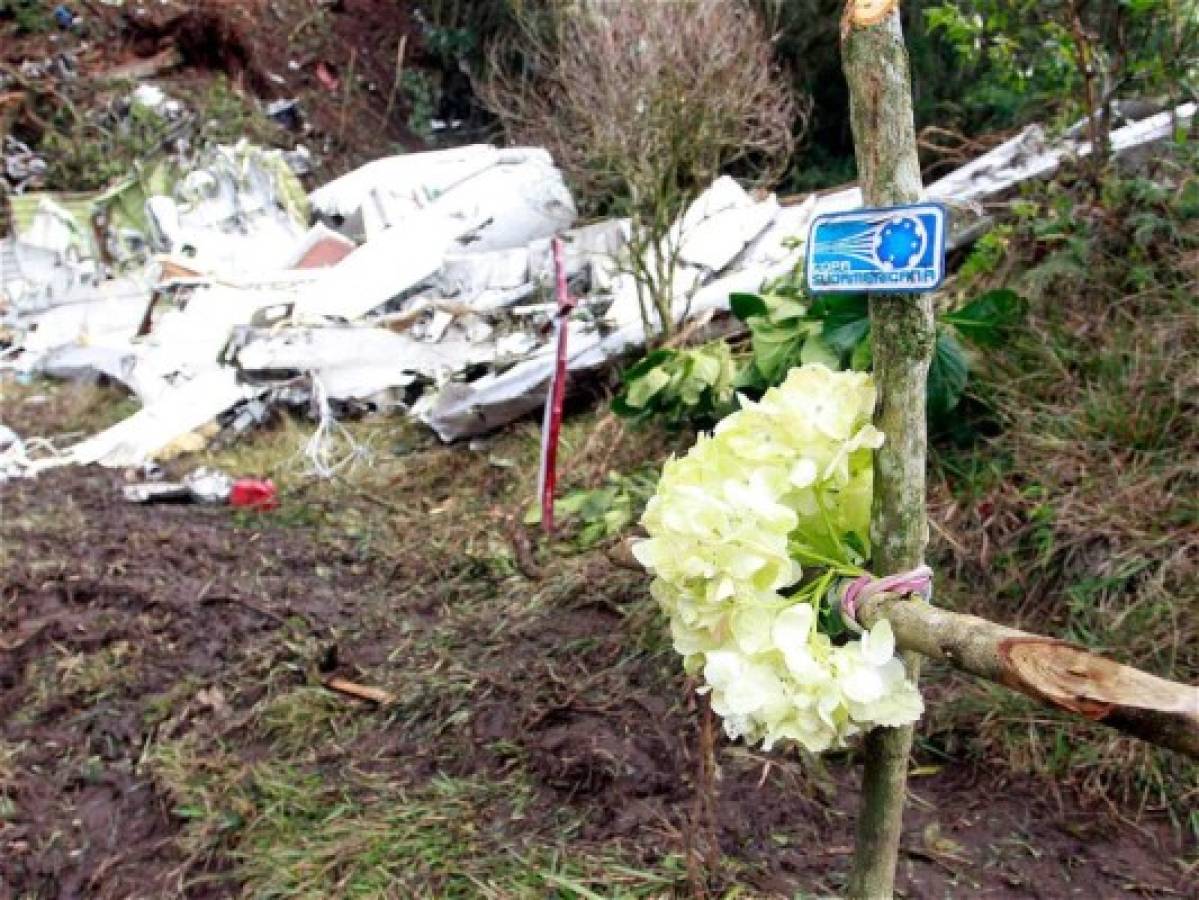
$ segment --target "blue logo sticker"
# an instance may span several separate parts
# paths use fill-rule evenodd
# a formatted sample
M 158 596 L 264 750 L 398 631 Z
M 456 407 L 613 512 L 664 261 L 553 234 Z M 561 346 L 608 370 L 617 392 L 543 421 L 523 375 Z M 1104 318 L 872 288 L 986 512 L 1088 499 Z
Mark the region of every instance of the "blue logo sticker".
M 813 221 L 807 247 L 807 284 L 811 293 L 858 292 L 925 292 L 937 288 L 945 277 L 946 210 L 940 204 L 921 204 L 912 206 L 877 209 L 865 209 L 819 216 Z

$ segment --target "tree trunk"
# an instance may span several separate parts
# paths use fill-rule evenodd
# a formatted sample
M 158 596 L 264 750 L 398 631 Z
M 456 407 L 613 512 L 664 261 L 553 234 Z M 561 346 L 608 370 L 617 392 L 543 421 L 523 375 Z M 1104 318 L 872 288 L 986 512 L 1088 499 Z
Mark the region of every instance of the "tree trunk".
M 886 438 L 875 459 L 875 497 L 871 523 L 872 567 L 879 576 L 909 570 L 921 564 L 927 537 L 925 504 L 926 432 L 926 381 L 935 339 L 932 299 L 926 295 L 872 295 L 870 306 L 875 377 L 879 395 L 875 422 Z M 859 180 L 866 206 L 893 206 L 919 201 L 922 189 L 915 133 L 908 57 L 904 43 L 897 0 L 849 0 L 842 23 L 843 64 L 850 91 L 851 115 Z M 865 764 L 854 860 L 849 883 L 849 896 L 866 900 L 891 897 L 898 854 L 907 772 L 913 729 L 907 728 L 873 730 L 864 741 Z M 909 653 L 903 657 L 911 679 L 919 678 L 919 656 Z
M 1199 688 L 1169 681 L 1111 661 L 1062 641 L 1026 633 L 971 616 L 938 609 L 920 601 L 896 599 L 885 595 L 865 601 L 858 616 L 863 625 L 869 626 L 884 618 L 891 622 L 900 649 L 948 662 L 961 670 L 1026 694 L 1049 706 L 1064 710 L 1194 758 L 1199 758 Z

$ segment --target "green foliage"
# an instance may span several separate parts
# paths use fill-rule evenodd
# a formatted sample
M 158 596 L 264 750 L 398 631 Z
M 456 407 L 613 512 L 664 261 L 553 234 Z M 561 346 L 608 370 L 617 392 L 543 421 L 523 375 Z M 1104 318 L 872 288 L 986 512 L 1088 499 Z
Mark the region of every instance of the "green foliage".
M 956 64 L 949 70 L 965 87 L 960 99 L 970 121 L 982 126 L 1003 126 L 1057 108 L 1064 99 L 1070 116 L 1102 108 L 1115 97 L 1152 96 L 1165 93 L 1177 98 L 1194 97 L 1199 86 L 1199 5 L 1193 0 L 967 0 L 928 7 L 925 13 L 930 31 L 950 45 Z
M 427 51 L 444 62 L 463 62 L 474 67 L 481 62 L 482 49 L 480 35 L 490 35 L 510 39 L 518 32 L 517 16 L 522 7 L 538 5 L 538 0 L 423 0 L 415 5 L 420 9 L 424 24 L 423 42 Z
M 263 113 L 255 99 L 242 93 L 222 75 L 199 88 L 182 85 L 172 90 L 190 113 L 182 119 L 169 120 L 141 104 L 107 100 L 93 92 L 99 89 L 82 82 L 71 86 L 75 92 L 68 103 L 60 93 L 37 94 L 31 98 L 48 125 L 35 145 L 47 162 L 46 188 L 53 190 L 85 191 L 100 190 L 129 175 L 136 165 L 147 163 L 171 147 L 174 139 L 193 127 L 206 143 L 233 143 L 242 139 L 266 145 L 279 143 L 286 133 Z M 133 83 L 117 87 L 117 97 L 129 96 Z
M 783 281 L 762 294 L 735 294 L 730 299 L 733 313 L 748 325 L 751 336 L 752 350 L 749 362 L 738 379 L 738 386 L 758 393 L 782 381 L 792 367 L 810 362 L 820 362 L 833 369 L 842 369 L 844 357 L 853 350 L 844 346 L 846 320 L 857 301 L 853 298 L 838 297 L 831 303 L 808 303 L 794 283 Z
M 834 370 L 870 371 L 873 364 L 868 296 L 861 294 L 828 294 L 809 298 L 798 275 L 790 275 L 765 286 L 761 293 L 735 293 L 730 296 L 730 310 L 750 331 L 750 349 L 745 359 L 735 360 L 722 342 L 691 351 L 661 350 L 652 353 L 625 372 L 623 389 L 612 405 L 618 415 L 639 421 L 657 418 L 673 428 L 686 423 L 706 428 L 732 410 L 733 389 L 755 396 L 782 382 L 793 367 L 818 362 Z M 1003 225 L 981 242 L 964 264 L 961 282 L 967 289 L 967 300 L 939 316 L 935 350 L 929 373 L 927 404 L 931 421 L 943 420 L 959 403 L 969 379 L 970 359 L 959 338 L 982 350 L 993 350 L 1011 338 L 1026 315 L 1027 303 L 1016 291 L 1005 288 L 974 293 L 970 286 L 999 267 L 1013 233 L 1011 225 Z M 1036 216 L 1027 203 L 1016 205 L 1025 219 Z M 1145 221 L 1140 227 L 1147 232 L 1157 226 Z M 1199 204 L 1199 198 L 1186 193 L 1187 201 Z
M 844 294 L 840 295 L 826 295 L 816 299 L 812 304 L 811 316 L 823 323 L 823 338 L 832 349 L 842 356 L 852 353 L 859 344 L 868 339 L 870 330 L 868 301 L 865 295 Z
M 1000 345 L 1024 316 L 1027 304 L 1015 291 L 1003 288 L 989 291 L 977 297 L 956 310 L 941 316 L 940 321 L 953 326 L 959 335 L 982 347 L 992 348 Z
M 56 27 L 51 5 L 35 0 L 0 0 L 0 19 L 11 18 L 14 22 L 19 32 L 30 34 L 37 34 L 49 32 Z
M 195 120 L 201 126 L 203 139 L 209 143 L 224 143 L 231 144 L 243 139 L 263 145 L 285 144 L 287 135 L 284 129 L 264 114 L 257 99 L 244 93 L 224 75 L 220 74 L 201 90 L 178 90 L 179 98 L 195 111 Z
M 596 488 L 583 488 L 568 492 L 554 503 L 555 520 L 575 530 L 572 541 L 579 549 L 587 549 L 606 540 L 619 536 L 637 521 L 656 488 L 659 472 L 656 466 L 645 466 L 625 475 L 615 472 L 609 473 L 604 484 Z M 526 524 L 535 525 L 540 523 L 540 507 L 530 509 L 524 520 Z
M 934 351 L 927 378 L 926 397 L 928 417 L 935 421 L 941 419 L 957 406 L 965 389 L 969 376 L 969 363 L 962 347 L 952 333 L 942 328 L 938 328 Z
M 986 430 L 987 440 L 952 441 L 946 432 L 935 434 L 929 510 L 944 530 L 932 539 L 931 564 L 948 577 L 939 602 L 1003 621 L 1019 617 L 1028 628 L 1110 651 L 1134 666 L 1189 684 L 1199 675 L 1199 622 L 1178 612 L 1193 595 L 1197 569 L 1194 498 L 1199 481 L 1193 459 L 1199 436 L 1194 398 L 1199 362 L 1199 316 L 1194 315 L 1199 279 L 1199 158 L 1194 144 L 1159 148 L 1136 173 L 1106 171 L 1097 189 L 1069 175 L 1029 186 L 993 234 L 985 264 L 957 275 L 957 286 L 979 296 L 1006 287 L 1028 298 L 1027 322 L 987 352 L 985 365 L 971 374 L 971 398 L 954 417 Z M 973 698 L 964 690 L 932 713 L 944 721 L 975 710 L 974 724 L 958 732 L 978 756 L 996 755 L 1021 768 L 1117 802 L 1160 805 L 1182 830 L 1196 825 L 1184 784 L 1196 783 L 1195 766 L 1171 754 L 1058 717 L 1046 723 L 1044 709 L 996 690 Z M 980 710 L 1001 710 L 978 728 Z M 952 753 L 956 737 L 938 744 Z
M 426 72 L 419 70 L 405 70 L 401 77 L 401 85 L 409 104 L 408 127 L 416 134 L 426 139 L 432 134 L 431 123 L 436 111 L 437 101 L 437 89 L 433 81 Z
M 712 425 L 732 409 L 737 368 L 729 346 L 721 340 L 691 350 L 662 349 L 652 352 L 626 371 L 623 376 L 623 386 L 611 405 L 614 413 L 624 418 L 639 422 L 653 418 L 662 420 L 669 428 L 692 424 L 702 427 Z
M 1009 241 L 1012 231 L 1011 224 L 1001 223 L 985 234 L 974 244 L 958 271 L 958 278 L 965 282 L 972 283 L 980 277 L 994 273 L 1006 257 Z
M 911 64 L 917 129 L 930 126 L 971 136 L 1039 120 L 1074 121 L 1088 109 L 1085 71 L 1093 72 L 1093 103 L 1101 109 L 1109 99 L 1138 97 L 1182 101 L 1199 93 L 1199 4 L 1194 0 L 934 0 L 900 4 Z M 787 187 L 795 192 L 844 184 L 854 179 L 852 138 L 845 115 L 849 97 L 840 64 L 838 30 L 843 0 L 754 0 L 775 31 L 778 62 L 791 73 L 796 88 L 814 99 L 807 146 L 802 147 Z M 1075 29 L 1070 7 L 1077 7 L 1081 29 Z
M 1043 187 L 1036 201 L 1026 203 L 1023 217 L 1013 224 L 1012 244 L 1034 260 L 1021 273 L 1022 292 L 1037 299 L 1060 291 L 1089 290 L 1112 300 L 1153 289 L 1186 290 L 1185 270 L 1166 264 L 1196 250 L 1194 222 L 1199 216 L 1199 146 L 1185 142 L 1154 162 L 1153 168 L 1131 176 L 1113 174 L 1101 181 L 1097 205 L 1089 206 L 1079 198 L 1077 186 L 1063 180 Z
M 959 66 L 964 66 L 976 76 L 961 100 L 974 116 L 988 116 L 994 125 L 1005 125 L 1022 118 L 1022 114 L 1038 114 L 1054 99 L 1076 90 L 1080 75 L 1074 60 L 1070 30 L 1047 7 L 1042 0 L 973 0 L 963 3 L 944 3 L 925 10 L 930 31 L 943 37 L 953 49 Z
M 53 189 L 89 191 L 102 188 L 127 175 L 133 163 L 155 156 L 168 141 L 174 126 L 152 110 L 133 102 L 123 114 L 101 108 L 84 111 L 76 105 L 59 103 L 48 120 L 49 128 L 42 134 L 38 149 L 47 161 L 46 185 Z
M 732 312 L 749 325 L 752 341 L 751 360 L 737 381 L 738 387 L 758 392 L 781 382 L 791 367 L 808 362 L 820 362 L 834 369 L 870 370 L 872 362 L 868 300 L 864 294 L 826 294 L 806 303 L 794 282 L 775 285 L 776 293 L 734 295 L 731 299 Z M 928 409 L 931 420 L 941 419 L 956 407 L 966 387 L 970 369 L 968 356 L 958 340 L 959 336 L 982 348 L 994 348 L 1009 336 L 1025 315 L 1025 302 L 1012 290 L 992 290 L 939 317 L 937 341 L 928 381 Z
M 431 25 L 424 30 L 424 50 L 445 64 L 453 64 L 473 58 L 479 52 L 479 37 L 477 29 L 465 24 L 457 27 Z

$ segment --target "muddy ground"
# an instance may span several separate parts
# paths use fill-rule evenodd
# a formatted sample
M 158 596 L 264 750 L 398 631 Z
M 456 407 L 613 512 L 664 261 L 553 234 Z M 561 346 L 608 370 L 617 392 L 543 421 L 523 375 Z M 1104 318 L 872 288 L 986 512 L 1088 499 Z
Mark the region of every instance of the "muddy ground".
M 10 134 L 50 156 L 49 188 L 76 191 L 89 173 L 57 160 L 57 144 L 97 139 L 81 122 L 120 105 L 136 81 L 157 84 L 200 116 L 197 129 L 206 140 L 231 142 L 241 137 L 290 148 L 301 143 L 313 153 L 311 183 L 316 186 L 364 163 L 394 153 L 427 148 L 436 141 L 429 122 L 436 118 L 462 121 L 454 140 L 469 142 L 483 135 L 487 120 L 474 100 L 469 82 L 452 55 L 429 50 L 424 27 L 410 4 L 391 0 L 341 0 L 333 4 L 308 0 L 251 0 L 247 2 L 158 0 L 152 4 L 68 4 L 80 19 L 66 31 L 53 23 L 53 5 L 17 17 L 0 3 L 0 72 L 18 88 L 0 95 L 0 136 Z M 274 124 L 263 115 L 268 102 L 297 100 L 297 116 Z M 47 61 L 68 60 L 72 75 L 63 77 Z M 21 74 L 26 64 L 49 69 L 49 74 Z M 150 148 L 134 148 L 129 163 Z
M 362 433 L 375 452 L 373 465 L 330 486 L 306 481 L 289 458 L 303 428 L 285 424 L 246 447 L 205 460 L 276 475 L 283 505 L 271 514 L 194 506 L 134 506 L 120 500 L 121 472 L 70 469 L 0 486 L 4 561 L 0 603 L 0 897 L 453 896 L 837 896 L 848 868 L 859 769 L 849 754 L 818 761 L 791 754 L 764 755 L 719 739 L 713 789 L 704 789 L 699 713 L 639 576 L 614 566 L 603 552 L 547 548 L 511 522 L 527 495 L 537 436 L 531 425 L 469 448 L 441 448 L 410 426 L 381 420 Z M 968 722 L 951 746 L 927 729 L 918 741 L 900 871 L 901 895 L 912 898 L 1192 896 L 1180 832 L 1164 820 L 1119 807 L 1088 805 L 1069 792 L 970 754 Z M 52 392 L 30 408 L 10 394 L 5 419 L 19 430 L 79 410 Z M 324 685 L 334 675 L 391 692 L 383 705 L 339 695 Z M 931 707 L 954 683 L 936 670 L 926 680 Z M 587 430 L 576 424 L 566 442 L 578 452 Z M 170 464 L 183 472 L 198 460 Z

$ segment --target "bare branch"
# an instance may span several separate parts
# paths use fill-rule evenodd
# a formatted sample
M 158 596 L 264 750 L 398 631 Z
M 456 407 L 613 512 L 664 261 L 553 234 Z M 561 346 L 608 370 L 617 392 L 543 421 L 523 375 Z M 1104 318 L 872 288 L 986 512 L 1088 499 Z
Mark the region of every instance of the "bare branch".
M 1021 692 L 1046 705 L 1104 724 L 1162 747 L 1199 759 L 1199 688 L 1169 681 L 1112 661 L 1062 641 L 1016 630 L 973 616 L 948 611 L 920 602 L 900 600 L 883 596 L 866 601 L 859 616 L 866 626 L 885 618 L 891 623 L 900 649 L 948 662 L 961 670 Z

